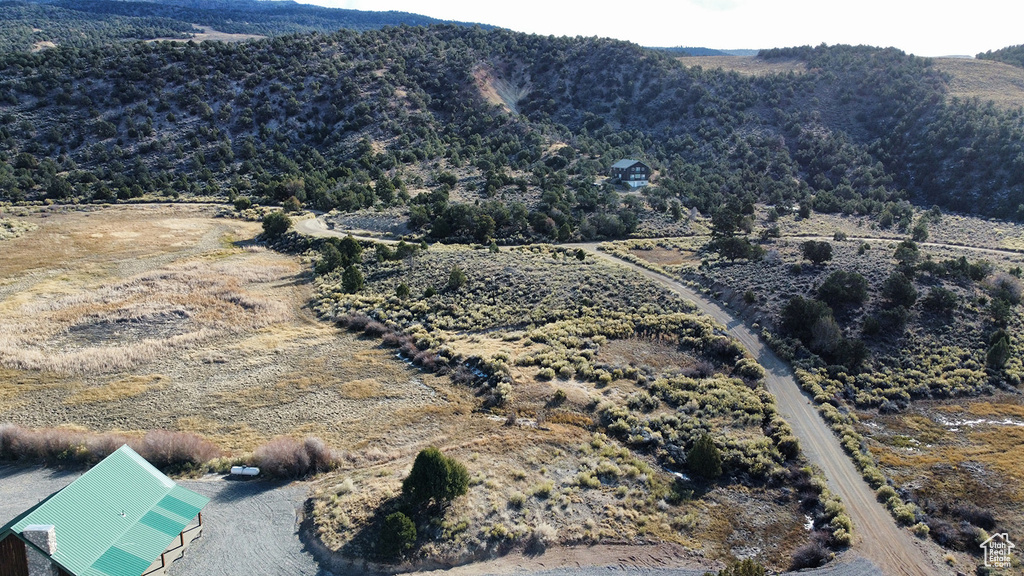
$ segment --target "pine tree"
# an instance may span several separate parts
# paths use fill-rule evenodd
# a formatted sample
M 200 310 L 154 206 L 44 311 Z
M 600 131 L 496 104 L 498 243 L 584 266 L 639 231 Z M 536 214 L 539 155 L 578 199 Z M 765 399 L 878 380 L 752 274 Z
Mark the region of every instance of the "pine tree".
M 364 277 L 360 269 L 356 266 L 350 264 L 345 270 L 342 276 L 342 285 L 344 290 L 348 293 L 355 293 L 362 289 L 364 284 Z
M 398 557 L 413 546 L 417 537 L 417 532 L 414 522 L 405 514 L 401 512 L 395 512 L 385 518 L 378 543 L 378 552 L 381 557 L 390 559 Z

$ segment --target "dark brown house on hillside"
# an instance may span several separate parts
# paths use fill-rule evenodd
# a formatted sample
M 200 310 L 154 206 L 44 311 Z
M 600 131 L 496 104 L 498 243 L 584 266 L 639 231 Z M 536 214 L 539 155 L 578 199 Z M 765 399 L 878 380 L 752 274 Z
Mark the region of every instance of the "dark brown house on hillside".
M 622 159 L 611 166 L 611 178 L 620 182 L 632 188 L 636 188 L 646 186 L 651 173 L 651 168 L 639 160 L 629 159 Z

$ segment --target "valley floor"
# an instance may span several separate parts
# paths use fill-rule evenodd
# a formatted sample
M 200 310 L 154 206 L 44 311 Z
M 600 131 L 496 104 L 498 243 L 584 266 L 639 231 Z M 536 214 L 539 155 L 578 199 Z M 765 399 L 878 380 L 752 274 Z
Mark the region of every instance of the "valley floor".
M 307 552 L 320 544 L 299 542 L 299 516 L 312 513 L 320 524 L 309 531 L 333 550 L 359 550 L 345 530 L 369 520 L 363 514 L 391 498 L 417 450 L 436 443 L 469 465 L 474 487 L 455 512 L 480 524 L 472 529 L 445 523 L 455 545 L 435 558 L 459 558 L 459 551 L 491 546 L 496 529 L 515 535 L 553 521 L 562 544 L 533 557 L 506 546 L 504 557 L 454 569 L 452 574 L 528 573 L 571 576 L 597 564 L 632 574 L 698 574 L 732 557 L 749 554 L 782 569 L 794 548 L 806 539 L 798 504 L 776 489 L 725 483 L 675 508 L 654 493 L 666 474 L 655 459 L 592 432 L 597 402 L 630 404 L 645 393 L 639 383 L 617 374 L 601 380 L 564 375 L 542 379 L 531 359 L 544 351 L 541 337 L 514 327 L 469 332 L 452 325 L 431 335 L 469 355 L 504 356 L 516 381 L 517 407 L 492 414 L 479 410 L 482 392 L 408 365 L 378 340 L 325 323 L 324 300 L 310 306 L 314 297 L 333 297 L 330 283 L 313 281 L 309 261 L 256 247 L 259 224 L 218 217 L 212 206 L 148 205 L 97 209 L 62 207 L 27 209 L 1 215 L 18 223 L 0 251 L 0 420 L 33 427 L 61 427 L 136 435 L 154 427 L 199 433 L 232 454 L 242 454 L 280 434 L 318 436 L 347 455 L 351 464 L 315 482 L 291 485 L 241 484 L 212 479 L 190 482 L 225 506 L 224 522 L 242 501 L 254 519 L 271 512 L 273 533 L 251 556 L 264 564 L 286 558 L 288 573 L 325 574 Z M 833 492 L 841 497 L 855 525 L 854 548 L 820 574 L 851 576 L 876 572 L 925 575 L 955 572 L 939 547 L 896 526 L 793 377 L 793 372 L 734 311 L 692 286 L 650 268 L 697 266 L 697 237 L 631 251 L 644 267 L 600 251 L 596 243 L 503 252 L 500 258 L 464 248 L 432 247 L 422 269 L 398 263 L 370 278 L 385 295 L 400 278 L 419 282 L 458 261 L 490 282 L 509 272 L 526 283 L 556 273 L 588 282 L 609 281 L 628 300 L 633 294 L 659 304 L 663 317 L 682 318 L 661 290 L 689 301 L 720 324 L 767 370 L 765 385 L 796 436 L 808 461 L 822 469 Z M 971 431 L 966 445 L 925 425 L 935 413 L 949 418 L 948 430 L 978 419 L 1020 418 L 1019 398 L 1008 396 L 986 402 L 919 404 L 899 417 L 862 411 L 860 427 L 875 458 L 898 486 L 915 484 L 918 471 L 931 465 L 928 488 L 940 493 L 964 477 L 934 468 L 936 456 L 983 463 L 1016 485 L 1015 464 L 1000 461 L 996 451 L 1017 449 L 1017 437 Z M 593 365 L 641 365 L 651 373 L 704 365 L 714 379 L 732 374 L 732 365 L 715 365 L 677 344 L 623 338 L 602 342 Z M 18 507 L 65 479 L 51 472 L 3 469 L 0 482 Z M 185 575 L 237 545 L 211 528 L 210 537 L 178 565 Z M 431 302 L 441 310 L 483 320 L 509 313 L 497 304 L 463 310 L 459 301 Z M 1016 260 L 1016 229 L 986 245 L 967 249 Z M 764 438 L 762 431 L 734 418 L 710 415 L 740 438 Z M 616 470 L 612 480 L 589 490 L 578 479 L 602 465 Z M 309 218 L 296 226 L 306 234 L 346 236 Z M 955 252 L 939 232 L 929 249 Z M 549 401 L 557 385 L 568 405 Z M 363 570 L 336 556 L 340 570 Z M 916 445 L 922 433 L 934 437 L 928 446 Z M 543 290 L 564 290 L 546 277 Z M 723 266 L 712 273 L 729 274 L 742 269 Z M 569 256 L 578 249 L 586 252 L 586 261 Z M 33 474 L 49 475 L 33 487 Z

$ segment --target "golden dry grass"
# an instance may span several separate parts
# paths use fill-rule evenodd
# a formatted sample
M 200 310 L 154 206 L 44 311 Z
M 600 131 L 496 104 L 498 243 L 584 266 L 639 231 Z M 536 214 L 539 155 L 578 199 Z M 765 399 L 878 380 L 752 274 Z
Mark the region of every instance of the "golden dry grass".
M 254 267 L 249 263 L 225 262 L 207 263 L 191 262 L 165 267 L 88 291 L 56 297 L 51 294 L 24 295 L 19 305 L 5 306 L 5 315 L 0 321 L 0 363 L 9 367 L 65 373 L 90 373 L 124 369 L 154 360 L 157 356 L 197 345 L 230 334 L 248 331 L 284 320 L 289 310 L 279 302 L 247 290 L 248 285 L 277 281 L 289 271 L 282 267 Z
M 1010 394 L 998 394 L 987 398 L 967 401 L 953 400 L 927 402 L 907 414 L 870 417 L 863 419 L 871 424 L 873 454 L 895 485 L 909 488 L 919 500 L 939 507 L 969 505 L 977 506 L 992 513 L 1000 526 L 1018 526 L 1024 519 L 1024 464 L 1017 455 L 1024 453 L 1024 427 L 1005 423 L 1005 419 L 1018 422 L 1024 414 L 1019 396 Z M 959 555 L 961 560 L 972 562 L 968 556 Z M 946 517 L 955 523 L 960 520 Z
M 984 417 L 1001 418 L 1011 418 L 1024 419 L 1024 404 L 1021 404 L 1019 398 L 1012 398 L 1002 402 L 973 402 L 967 405 L 967 412 L 972 415 Z
M 436 425 L 450 412 L 469 413 L 470 400 L 447 389 L 447 380 L 423 373 L 400 362 L 376 341 L 360 338 L 316 320 L 306 306 L 313 292 L 298 258 L 252 247 L 249 242 L 260 230 L 260 224 L 213 217 L 216 208 L 185 205 L 146 205 L 100 209 L 46 208 L 24 210 L 13 216 L 37 226 L 20 237 L 6 240 L 0 253 L 0 420 L 33 427 L 51 427 L 70 422 L 90 431 L 168 429 L 200 433 L 228 451 L 248 451 L 279 434 L 315 434 L 339 449 L 353 448 L 369 436 L 383 452 L 424 443 L 450 428 Z
M 113 402 L 138 396 L 155 389 L 159 389 L 166 385 L 165 378 L 157 373 L 148 375 L 133 375 L 98 386 L 86 388 L 73 393 L 64 399 L 64 404 L 87 404 L 103 402 Z
M 962 99 L 977 98 L 983 101 L 992 101 L 998 106 L 1004 108 L 1018 108 L 1024 105 L 1024 69 L 997 61 L 958 58 L 936 58 L 933 63 L 935 67 L 951 76 L 948 86 L 949 95 Z

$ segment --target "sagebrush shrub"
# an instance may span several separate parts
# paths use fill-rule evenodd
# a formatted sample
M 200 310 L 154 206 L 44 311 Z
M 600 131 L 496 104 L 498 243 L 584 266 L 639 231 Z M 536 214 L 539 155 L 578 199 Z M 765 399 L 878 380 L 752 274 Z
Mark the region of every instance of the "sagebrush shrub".
M 310 437 L 301 442 L 293 438 L 287 437 L 279 437 L 257 448 L 254 453 L 254 457 L 264 474 L 274 477 L 291 478 L 299 478 L 333 469 L 337 466 L 338 460 L 332 451 L 318 438 Z
M 194 434 L 165 430 L 152 430 L 145 435 L 138 450 L 139 454 L 156 467 L 162 469 L 179 470 L 196 467 L 219 456 L 221 451 L 212 443 Z

